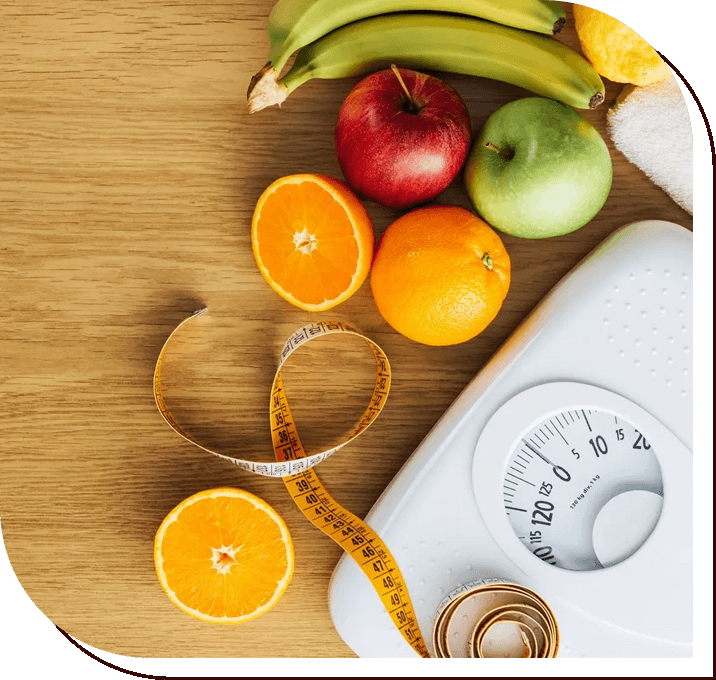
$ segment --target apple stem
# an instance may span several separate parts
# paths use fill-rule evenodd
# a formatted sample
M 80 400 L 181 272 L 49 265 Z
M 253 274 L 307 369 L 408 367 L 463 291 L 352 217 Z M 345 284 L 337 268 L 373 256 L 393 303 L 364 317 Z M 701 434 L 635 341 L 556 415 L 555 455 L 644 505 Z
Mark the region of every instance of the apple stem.
M 482 262 L 486 267 L 489 271 L 493 269 L 493 260 L 489 253 L 485 253 L 482 258 Z
M 395 74 L 408 98 L 409 106 L 410 111 L 415 112 L 419 111 L 419 107 L 413 98 L 404 81 L 396 65 L 392 63 L 391 69 Z
M 490 150 L 500 155 L 503 160 L 508 161 L 512 160 L 515 154 L 514 150 L 510 149 L 504 151 L 499 147 L 495 145 L 488 141 L 485 146 Z

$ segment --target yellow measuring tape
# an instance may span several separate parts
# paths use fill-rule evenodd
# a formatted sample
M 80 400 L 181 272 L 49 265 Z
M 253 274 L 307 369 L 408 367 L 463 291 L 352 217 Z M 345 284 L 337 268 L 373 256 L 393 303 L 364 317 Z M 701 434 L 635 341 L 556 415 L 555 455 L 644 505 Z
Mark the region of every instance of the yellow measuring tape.
M 440 603 L 433 629 L 433 646 L 436 657 L 491 658 L 552 658 L 557 656 L 559 645 L 559 632 L 553 612 L 544 600 L 533 591 L 525 587 L 502 579 L 490 578 L 464 584 L 450 594 Z
M 391 373 L 389 361 L 379 346 L 356 330 L 341 322 L 322 322 L 304 326 L 291 335 L 283 347 L 271 390 L 270 411 L 272 438 L 276 462 L 254 462 L 224 455 L 203 445 L 188 433 L 175 421 L 164 400 L 161 384 L 161 377 L 164 355 L 173 337 L 187 322 L 206 311 L 202 309 L 183 321 L 167 339 L 159 354 L 154 373 L 154 395 L 159 410 L 167 423 L 182 437 L 202 449 L 245 470 L 261 475 L 282 478 L 289 493 L 303 514 L 311 523 L 335 541 L 354 559 L 373 586 L 395 626 L 418 655 L 426 658 L 431 656 L 421 634 L 405 582 L 396 561 L 381 538 L 363 521 L 342 507 L 330 496 L 312 468 L 340 449 L 368 428 L 382 410 L 390 389 Z M 297 349 L 313 339 L 333 334 L 349 334 L 360 338 L 368 344 L 376 360 L 376 381 L 368 406 L 357 424 L 344 442 L 326 451 L 308 456 L 301 442 L 289 407 L 282 380 L 281 367 Z M 471 584 L 454 593 L 440 609 L 433 634 L 436 656 L 490 656 L 485 651 L 494 646 L 489 634 L 508 622 L 521 637 L 517 648 L 526 650 L 523 656 L 555 656 L 558 645 L 558 634 L 551 611 L 539 597 L 524 587 L 493 580 Z M 464 602 L 475 603 L 476 598 L 467 596 L 475 590 L 494 589 L 496 583 L 504 583 L 498 598 L 485 600 L 488 604 L 497 603 L 500 607 L 479 612 L 482 617 L 472 636 L 465 635 L 467 647 L 453 654 L 447 631 L 458 610 L 464 616 Z M 517 593 L 517 611 L 508 595 Z
M 166 422 L 181 436 L 202 449 L 246 470 L 262 475 L 282 478 L 290 495 L 306 518 L 315 526 L 339 544 L 356 562 L 370 580 L 394 623 L 414 650 L 423 657 L 430 656 L 423 640 L 405 584 L 404 579 L 393 556 L 378 535 L 364 522 L 338 504 L 327 492 L 312 468 L 340 449 L 364 431 L 376 418 L 382 409 L 390 388 L 391 373 L 388 359 L 378 345 L 347 325 L 339 322 L 321 322 L 305 326 L 296 331 L 284 345 L 272 386 L 270 406 L 271 429 L 276 461 L 258 463 L 227 456 L 204 446 L 179 426 L 170 413 L 162 394 L 161 377 L 163 358 L 172 338 L 185 323 L 207 310 L 201 310 L 182 322 L 167 339 L 159 355 L 154 372 L 154 393 L 157 405 Z M 292 353 L 312 339 L 336 333 L 355 335 L 368 344 L 376 360 L 376 382 L 369 404 L 358 423 L 344 442 L 324 452 L 309 456 L 305 452 L 290 411 L 281 376 L 281 368 Z

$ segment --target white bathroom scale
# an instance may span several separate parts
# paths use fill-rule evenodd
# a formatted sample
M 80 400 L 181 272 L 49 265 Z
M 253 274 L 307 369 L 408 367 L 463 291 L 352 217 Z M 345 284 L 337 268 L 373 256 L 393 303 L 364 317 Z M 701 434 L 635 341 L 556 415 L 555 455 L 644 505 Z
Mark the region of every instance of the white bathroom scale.
M 378 500 L 365 519 L 390 548 L 406 580 L 423 637 L 432 653 L 431 633 L 439 604 L 450 592 L 471 581 L 497 577 L 529 587 L 543 597 L 555 613 L 561 636 L 559 657 L 692 657 L 692 232 L 672 223 L 648 220 L 623 227 L 609 237 L 568 274 L 532 312 L 444 414 Z M 375 591 L 355 563 L 344 555 L 332 576 L 328 602 L 334 625 L 345 642 L 361 657 L 416 657 L 391 622 Z

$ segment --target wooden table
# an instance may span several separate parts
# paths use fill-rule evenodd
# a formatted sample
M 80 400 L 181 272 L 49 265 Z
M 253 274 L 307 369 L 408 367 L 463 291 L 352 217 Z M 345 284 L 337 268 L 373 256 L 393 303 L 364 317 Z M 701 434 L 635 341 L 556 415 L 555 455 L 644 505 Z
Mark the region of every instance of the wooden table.
M 158 350 L 178 321 L 205 304 L 209 309 L 179 341 L 166 362 L 167 398 L 180 422 L 208 445 L 258 460 L 271 458 L 267 411 L 269 390 L 283 339 L 304 322 L 334 318 L 354 324 L 379 343 L 391 359 L 395 382 L 384 412 L 374 427 L 318 469 L 325 484 L 345 506 L 362 517 L 445 409 L 549 289 L 610 232 L 631 221 L 657 217 L 692 227 L 692 219 L 610 145 L 614 166 L 613 190 L 602 212 L 579 232 L 542 242 L 503 237 L 513 263 L 512 288 L 498 317 L 481 336 L 463 345 L 439 348 L 418 345 L 395 333 L 378 314 L 367 282 L 352 299 L 324 315 L 305 314 L 270 291 L 256 268 L 249 243 L 253 206 L 264 188 L 279 176 L 303 171 L 341 176 L 333 148 L 333 127 L 339 105 L 357 80 L 308 83 L 283 106 L 249 116 L 244 101 L 249 77 L 267 61 L 265 22 L 272 0 L 240 0 L 230 3 L 107 0 L 103 2 L 29 0 L 2 3 L 0 54 L 0 272 L 6 319 L 0 330 L 0 438 L 0 508 L 5 545 L 20 582 L 41 610 L 69 634 L 100 649 L 132 656 L 337 657 L 353 655 L 331 626 L 326 600 L 329 577 L 341 553 L 338 547 L 304 521 L 280 482 L 243 473 L 178 438 L 161 419 L 153 400 L 151 377 Z M 296 571 L 290 587 L 273 611 L 240 627 L 215 627 L 191 619 L 168 602 L 155 577 L 152 558 L 153 536 L 163 517 L 187 495 L 222 484 L 243 487 L 269 501 L 286 520 L 296 544 Z M 371 389 L 373 364 L 361 342 L 328 339 L 312 344 L 287 370 L 287 385 L 308 451 L 318 451 L 346 433 Z M 467 101 L 476 130 L 494 109 L 527 92 L 488 80 L 444 75 Z M 621 87 L 607 82 L 607 104 L 587 115 L 606 137 L 605 114 Z M 378 237 L 396 216 L 392 211 L 368 204 Z M 470 207 L 459 181 L 439 201 Z M 559 38 L 578 48 L 572 25 Z

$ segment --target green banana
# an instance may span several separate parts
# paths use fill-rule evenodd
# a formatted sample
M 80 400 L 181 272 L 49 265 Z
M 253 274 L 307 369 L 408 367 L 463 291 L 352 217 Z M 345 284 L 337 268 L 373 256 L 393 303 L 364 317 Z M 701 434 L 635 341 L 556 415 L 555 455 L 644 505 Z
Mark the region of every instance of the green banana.
M 291 54 L 328 33 L 349 23 L 369 17 L 395 12 L 414 11 L 439 11 L 478 17 L 515 27 L 552 35 L 560 30 L 566 21 L 564 9 L 560 3 L 549 0 L 277 0 L 269 16 L 267 24 L 270 43 L 270 61 L 275 70 L 280 74 Z
M 604 86 L 598 74 L 584 57 L 553 38 L 475 18 L 435 13 L 416 13 L 373 17 L 344 26 L 300 50 L 291 69 L 281 79 L 269 63 L 255 78 L 249 91 L 249 111 L 254 112 L 274 104 L 280 104 L 300 85 L 313 78 L 331 79 L 362 75 L 397 63 L 403 67 L 447 71 L 501 80 L 580 109 L 595 108 L 604 100 Z

